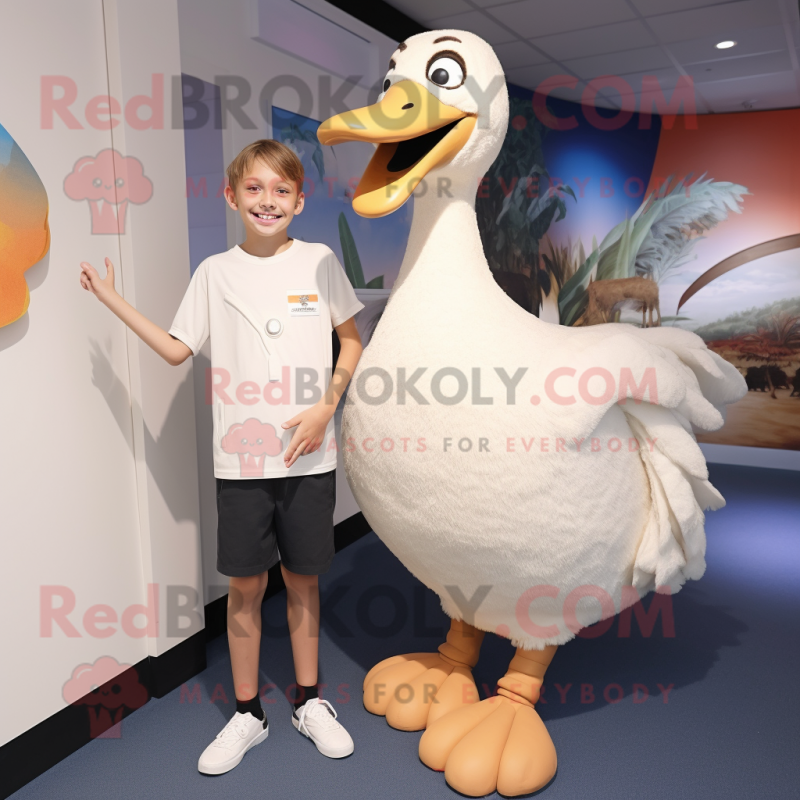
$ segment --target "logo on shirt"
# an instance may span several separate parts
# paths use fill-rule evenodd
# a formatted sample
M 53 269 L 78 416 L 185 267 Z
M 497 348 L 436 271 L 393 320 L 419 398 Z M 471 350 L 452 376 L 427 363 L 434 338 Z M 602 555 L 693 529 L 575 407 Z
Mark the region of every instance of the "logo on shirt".
M 302 316 L 319 316 L 319 299 L 317 294 L 313 293 L 299 293 L 295 294 L 288 294 L 288 310 L 289 316 L 299 317 Z

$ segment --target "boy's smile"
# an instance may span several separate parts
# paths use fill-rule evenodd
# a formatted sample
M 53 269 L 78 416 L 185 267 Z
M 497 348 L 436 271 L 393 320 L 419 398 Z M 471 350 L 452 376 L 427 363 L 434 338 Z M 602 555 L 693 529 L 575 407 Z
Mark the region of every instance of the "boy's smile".
M 268 213 L 262 213 L 257 209 L 249 212 L 255 217 L 256 223 L 265 226 L 270 226 L 272 225 L 282 218 L 283 215 L 276 214 L 267 212 Z
M 277 174 L 264 162 L 255 160 L 235 190 L 226 186 L 225 195 L 230 207 L 239 211 L 244 223 L 247 237 L 243 246 L 245 250 L 255 255 L 267 257 L 283 251 L 289 243 L 287 229 L 294 216 L 303 210 L 304 196 L 294 181 L 288 180 Z

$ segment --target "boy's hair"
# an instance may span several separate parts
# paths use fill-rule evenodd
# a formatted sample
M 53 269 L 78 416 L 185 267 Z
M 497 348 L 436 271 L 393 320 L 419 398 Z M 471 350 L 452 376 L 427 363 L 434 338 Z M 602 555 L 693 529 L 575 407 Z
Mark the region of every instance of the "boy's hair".
M 241 181 L 256 159 L 262 160 L 278 175 L 285 180 L 292 181 L 296 183 L 298 193 L 302 191 L 304 176 L 304 169 L 302 163 L 294 151 L 280 142 L 270 139 L 262 139 L 254 142 L 244 148 L 229 165 L 227 169 L 228 182 L 234 192 Z

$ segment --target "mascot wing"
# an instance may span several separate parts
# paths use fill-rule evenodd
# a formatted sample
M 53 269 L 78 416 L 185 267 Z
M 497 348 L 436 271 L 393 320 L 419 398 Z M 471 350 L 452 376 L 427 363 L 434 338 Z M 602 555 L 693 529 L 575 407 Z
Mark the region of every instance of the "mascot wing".
M 633 584 L 640 590 L 669 586 L 674 591 L 688 578 L 699 579 L 705 570 L 704 509 L 720 509 L 726 502 L 708 480 L 707 464 L 694 434 L 695 429 L 710 431 L 720 428 L 725 422 L 725 405 L 739 400 L 748 392 L 745 381 L 737 369 L 707 347 L 699 335 L 677 328 L 640 328 L 614 323 L 586 329 L 567 329 L 572 356 L 566 360 L 562 349 L 560 363 L 574 368 L 576 381 L 584 374 L 605 376 L 606 384 L 614 387 L 613 397 L 586 402 L 587 392 L 573 403 L 553 411 L 553 426 L 566 441 L 588 439 L 611 407 L 618 406 L 639 443 L 639 451 L 648 479 L 651 497 L 649 518 L 634 566 Z M 589 384 L 592 397 L 601 395 L 594 384 Z M 553 360 L 551 370 L 560 364 Z

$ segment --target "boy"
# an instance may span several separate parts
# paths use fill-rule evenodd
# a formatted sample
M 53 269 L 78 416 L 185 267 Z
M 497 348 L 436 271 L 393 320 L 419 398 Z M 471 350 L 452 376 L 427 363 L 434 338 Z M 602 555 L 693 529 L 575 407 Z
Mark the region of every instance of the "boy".
M 336 455 L 333 413 L 363 350 L 353 316 L 362 307 L 334 253 L 325 246 L 289 238 L 287 228 L 304 206 L 302 163 L 291 149 L 273 140 L 258 140 L 244 149 L 229 166 L 225 196 L 230 207 L 240 213 L 246 232 L 245 242 L 200 263 L 168 333 L 150 321 L 115 292 L 113 264 L 106 258 L 107 278 L 83 261 L 80 285 L 94 294 L 168 363 L 176 366 L 197 353 L 210 335 L 212 353 L 209 383 L 212 395 L 214 467 L 218 507 L 217 570 L 230 577 L 227 624 L 237 712 L 199 758 L 199 772 L 219 775 L 238 765 L 247 750 L 268 737 L 268 721 L 259 699 L 258 672 L 262 601 L 270 568 L 279 560 L 287 591 L 287 611 L 297 685 L 292 724 L 327 756 L 337 759 L 353 753 L 353 742 L 328 701 L 320 698 L 317 683 L 319 612 L 318 574 L 328 571 L 334 554 L 333 533 Z M 342 345 L 335 372 L 331 375 L 331 326 L 335 329 Z

